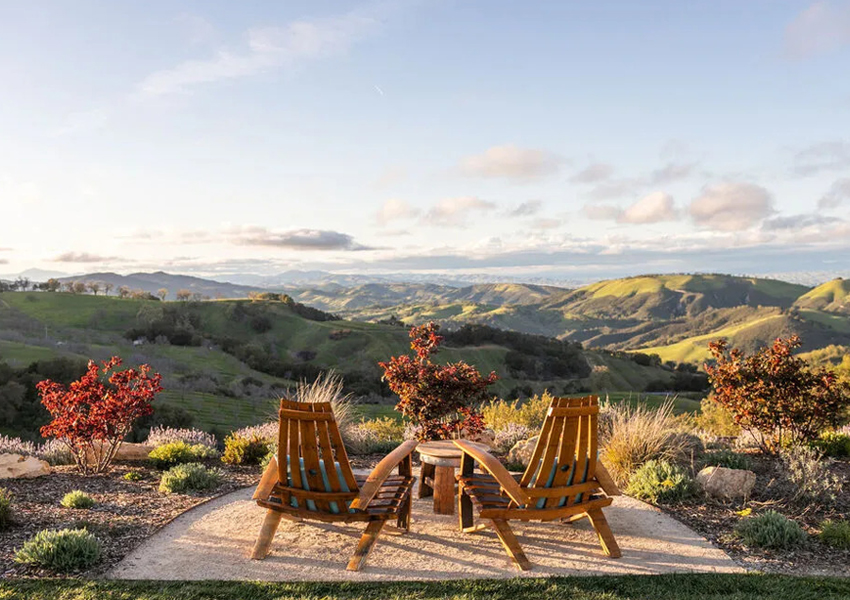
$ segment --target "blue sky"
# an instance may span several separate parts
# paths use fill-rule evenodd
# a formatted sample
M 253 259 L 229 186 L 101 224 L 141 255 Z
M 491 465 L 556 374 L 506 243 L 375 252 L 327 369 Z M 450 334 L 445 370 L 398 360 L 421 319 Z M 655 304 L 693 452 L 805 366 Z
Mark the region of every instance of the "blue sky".
M 385 2 L 5 2 L 0 6 L 0 272 L 13 273 L 32 267 L 69 272 L 154 269 L 205 274 L 272 273 L 294 268 L 360 272 L 474 273 L 519 278 L 549 277 L 585 279 L 644 272 L 705 271 L 756 273 L 850 270 L 850 1 L 552 2 L 389 0 Z

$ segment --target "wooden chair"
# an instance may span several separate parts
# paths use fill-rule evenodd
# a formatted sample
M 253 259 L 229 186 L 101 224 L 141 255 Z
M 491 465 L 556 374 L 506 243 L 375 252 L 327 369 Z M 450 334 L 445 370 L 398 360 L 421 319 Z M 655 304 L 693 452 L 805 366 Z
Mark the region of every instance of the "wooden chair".
M 549 409 L 530 462 L 518 482 L 495 457 L 463 441 L 454 442 L 463 452 L 458 480 L 458 510 L 461 530 L 465 532 L 479 531 L 482 527 L 473 525 L 473 504 L 478 508 L 480 518 L 489 519 L 507 553 L 521 570 L 528 570 L 531 565 L 508 524 L 508 520 L 537 521 L 565 520 L 569 522 L 587 516 L 596 531 L 605 554 L 613 558 L 621 557 L 621 553 L 601 509 L 613 503 L 611 496 L 620 494 L 616 484 L 597 459 L 597 421 L 599 409 L 597 397 L 574 398 L 555 398 Z M 481 472 L 475 472 L 476 462 L 481 468 Z
M 352 471 L 330 403 L 305 403 L 281 400 L 278 452 L 264 473 L 253 498 L 268 511 L 250 558 L 263 559 L 268 554 L 274 535 L 282 518 L 298 521 L 303 519 L 327 522 L 367 522 L 367 526 L 347 566 L 347 570 L 358 571 L 365 562 L 386 522 L 393 517 L 404 532 L 410 531 L 411 489 L 415 480 L 412 474 L 411 455 L 417 444 L 416 440 L 405 442 L 380 461 L 368 477 L 355 476 Z M 397 475 L 391 476 L 392 470 L 397 467 Z

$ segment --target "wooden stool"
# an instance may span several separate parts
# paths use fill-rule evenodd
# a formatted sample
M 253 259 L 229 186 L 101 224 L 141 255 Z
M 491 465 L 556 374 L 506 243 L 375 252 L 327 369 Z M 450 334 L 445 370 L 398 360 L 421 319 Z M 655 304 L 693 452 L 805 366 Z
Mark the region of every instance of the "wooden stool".
M 459 468 L 462 451 L 455 446 L 451 440 L 438 440 L 440 441 L 423 442 L 419 444 L 416 450 L 420 455 L 421 465 L 418 498 L 434 496 L 434 512 L 438 514 L 453 515 L 455 511 L 455 469 Z M 490 448 L 482 443 L 469 442 L 485 452 L 489 452 Z

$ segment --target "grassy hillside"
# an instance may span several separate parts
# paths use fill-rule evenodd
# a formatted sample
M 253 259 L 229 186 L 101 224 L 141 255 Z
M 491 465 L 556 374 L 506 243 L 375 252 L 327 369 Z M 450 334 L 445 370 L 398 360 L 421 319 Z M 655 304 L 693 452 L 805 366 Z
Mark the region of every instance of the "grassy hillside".
M 839 278 L 820 285 L 801 296 L 794 304 L 801 309 L 810 309 L 828 312 L 843 313 L 841 314 L 850 315 L 850 280 Z
M 35 361 L 58 357 L 101 360 L 120 354 L 128 364 L 148 363 L 163 374 L 166 391 L 160 401 L 187 409 L 201 427 L 226 429 L 255 423 L 271 414 L 271 401 L 300 377 L 310 377 L 319 370 L 336 369 L 354 389 L 388 394 L 382 386 L 377 362 L 408 351 L 409 341 L 406 328 L 376 323 L 305 318 L 295 307 L 283 302 L 231 300 L 186 303 L 59 293 L 9 292 L 0 294 L 0 361 L 21 368 Z M 506 357 L 518 352 L 502 345 L 486 343 L 445 348 L 437 357 L 443 361 L 465 360 L 484 372 L 495 371 L 501 377 L 493 392 L 508 397 L 516 387 L 538 393 L 546 388 L 558 393 L 576 386 L 596 391 L 643 390 L 648 381 L 671 379 L 668 370 L 639 366 L 627 358 L 612 356 L 602 352 L 584 352 L 585 360 L 594 368 L 590 376 L 578 381 L 573 377 L 521 378 L 508 368 Z M 183 341 L 169 344 L 178 337 Z M 527 360 L 537 360 L 521 354 Z

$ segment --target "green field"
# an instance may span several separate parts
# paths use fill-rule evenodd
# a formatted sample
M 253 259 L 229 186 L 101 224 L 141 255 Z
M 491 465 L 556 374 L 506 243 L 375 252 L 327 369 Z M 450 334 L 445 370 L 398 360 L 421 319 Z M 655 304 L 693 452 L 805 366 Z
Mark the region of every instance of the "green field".
M 850 598 L 850 579 L 751 574 L 719 575 L 687 574 L 667 575 L 524 578 L 501 580 L 455 580 L 432 582 L 367 583 L 351 582 L 311 582 L 281 583 L 204 581 L 194 582 L 49 580 L 25 580 L 0 583 L 0 600 L 281 600 L 543 600 L 548 599 L 579 600 L 837 600 Z

